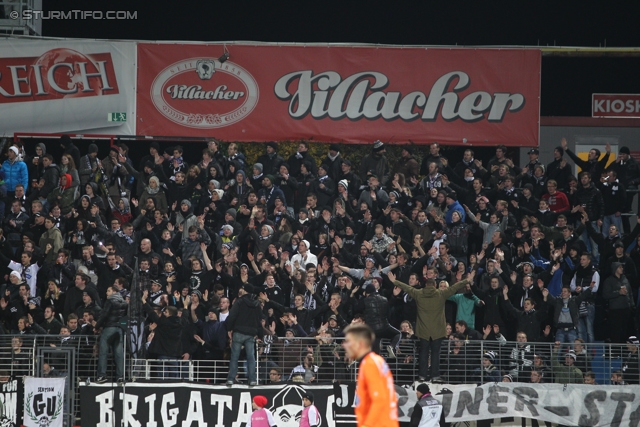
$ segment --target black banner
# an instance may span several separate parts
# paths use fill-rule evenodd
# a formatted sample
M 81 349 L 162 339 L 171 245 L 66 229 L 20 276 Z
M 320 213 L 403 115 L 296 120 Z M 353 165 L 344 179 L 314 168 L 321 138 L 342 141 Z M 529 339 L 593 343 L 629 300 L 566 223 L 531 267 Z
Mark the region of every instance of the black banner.
M 93 384 L 80 386 L 81 404 L 81 423 L 83 427 L 111 427 L 115 426 L 134 427 L 146 426 L 179 427 L 244 427 L 252 412 L 251 403 L 253 396 L 260 395 L 267 397 L 268 401 L 266 408 L 272 412 L 279 427 L 298 427 L 302 408 L 302 394 L 309 390 L 315 396 L 315 404 L 319 411 L 321 419 L 319 427 L 335 427 L 333 411 L 334 389 L 332 385 L 314 386 L 292 384 L 252 387 L 235 385 L 231 388 L 201 384 L 183 383 L 127 383 L 125 387 L 114 387 L 110 384 Z
M 0 427 L 10 427 L 21 426 L 23 422 L 23 413 L 24 385 L 21 377 L 18 379 L 9 379 L 8 381 L 0 383 Z
M 139 275 L 138 260 L 136 259 L 134 267 L 134 272 L 130 288 L 128 311 L 127 319 L 129 324 L 125 325 L 129 340 L 130 352 L 134 358 L 144 358 L 146 349 L 144 337 L 145 319 L 143 311 L 143 305 L 140 298 L 142 292 L 139 286 Z

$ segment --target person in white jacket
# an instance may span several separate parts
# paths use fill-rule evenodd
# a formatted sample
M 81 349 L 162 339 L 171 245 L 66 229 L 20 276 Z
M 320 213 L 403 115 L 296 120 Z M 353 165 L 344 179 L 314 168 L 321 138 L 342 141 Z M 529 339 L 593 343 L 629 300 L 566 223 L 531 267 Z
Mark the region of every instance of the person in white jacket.
M 8 266 L 12 270 L 20 274 L 21 278 L 29 285 L 31 297 L 36 297 L 37 286 L 37 275 L 42 265 L 42 260 L 37 263 L 32 263 L 33 253 L 26 251 L 21 254 L 21 262 L 19 263 L 9 259 L 0 252 L 0 262 Z
M 317 267 L 318 261 L 316 256 L 309 251 L 310 246 L 309 241 L 303 240 L 299 243 L 298 250 L 299 253 L 292 257 L 291 262 L 295 268 L 300 269 L 304 271 L 306 270 L 306 265 L 310 263 Z M 299 264 L 296 268 L 296 261 Z

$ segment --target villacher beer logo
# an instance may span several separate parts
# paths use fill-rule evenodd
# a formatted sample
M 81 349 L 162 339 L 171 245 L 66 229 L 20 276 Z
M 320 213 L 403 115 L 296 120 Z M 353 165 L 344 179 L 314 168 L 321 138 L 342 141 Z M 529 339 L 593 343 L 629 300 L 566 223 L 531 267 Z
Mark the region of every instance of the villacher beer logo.
M 239 122 L 250 114 L 256 106 L 259 98 L 259 91 L 257 82 L 249 72 L 235 63 L 228 61 L 221 63 L 215 58 L 190 58 L 170 65 L 158 74 L 151 85 L 151 99 L 157 110 L 170 120 L 183 126 L 201 129 L 221 128 Z
M 463 95 L 463 92 L 473 89 L 471 77 L 463 71 L 452 71 L 439 77 L 428 90 L 414 90 L 408 93 L 388 90 L 391 83 L 390 78 L 383 73 L 372 71 L 355 73 L 344 78 L 336 71 L 328 71 L 316 74 L 311 70 L 300 70 L 283 76 L 275 83 L 274 92 L 278 99 L 289 102 L 288 112 L 291 118 L 299 120 L 309 116 L 316 120 L 327 118 L 334 120 L 347 119 L 353 121 L 362 119 L 373 120 L 382 119 L 386 121 L 401 120 L 407 122 L 418 120 L 432 122 L 441 119 L 448 122 L 459 120 L 470 123 L 484 120 L 496 123 L 502 122 L 507 113 L 516 113 L 524 107 L 526 99 L 523 94 L 506 92 L 494 93 L 478 90 Z
M 119 94 L 118 85 L 110 53 L 85 54 L 69 48 L 57 48 L 48 51 L 37 57 L 0 58 L 0 104 L 6 103 L 53 100 Z

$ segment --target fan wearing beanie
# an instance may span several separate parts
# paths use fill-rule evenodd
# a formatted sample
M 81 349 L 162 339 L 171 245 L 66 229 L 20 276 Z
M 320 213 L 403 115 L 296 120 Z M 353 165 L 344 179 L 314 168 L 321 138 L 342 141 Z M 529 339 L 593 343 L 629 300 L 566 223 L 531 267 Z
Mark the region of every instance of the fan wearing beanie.
M 413 409 L 409 425 L 411 427 L 433 427 L 441 425 L 444 426 L 445 418 L 442 404 L 432 396 L 429 386 L 425 383 L 421 383 L 416 388 L 416 393 L 418 400 Z
M 318 408 L 314 404 L 314 395 L 310 392 L 305 392 L 302 396 L 303 409 L 300 420 L 300 427 L 316 427 L 319 425 L 320 419 Z
M 264 396 L 258 395 L 253 398 L 252 403 L 252 407 L 253 411 L 250 418 L 247 422 L 246 427 L 276 427 L 276 423 L 271 412 L 264 407 L 268 404 L 268 399 Z

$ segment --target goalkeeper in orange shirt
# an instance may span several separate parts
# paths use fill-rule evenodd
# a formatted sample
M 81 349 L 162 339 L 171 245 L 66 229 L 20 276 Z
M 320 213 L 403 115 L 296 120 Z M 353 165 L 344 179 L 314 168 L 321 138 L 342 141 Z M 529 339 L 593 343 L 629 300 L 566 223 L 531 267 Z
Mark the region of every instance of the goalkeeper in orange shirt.
M 358 427 L 398 427 L 398 406 L 393 377 L 387 364 L 383 358 L 372 351 L 372 345 L 375 339 L 375 335 L 370 327 L 364 324 L 354 324 L 345 329 L 345 339 L 343 344 L 347 357 L 359 361 L 359 369 L 356 392 L 355 413 Z

